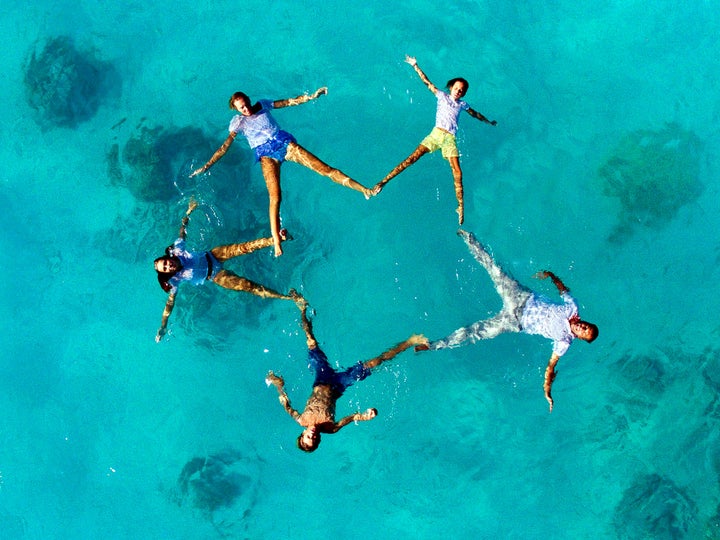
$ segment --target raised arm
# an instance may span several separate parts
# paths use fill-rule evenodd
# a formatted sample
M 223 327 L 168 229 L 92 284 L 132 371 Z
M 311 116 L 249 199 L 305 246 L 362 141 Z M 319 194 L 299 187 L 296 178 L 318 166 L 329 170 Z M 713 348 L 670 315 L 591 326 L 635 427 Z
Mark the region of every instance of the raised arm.
M 288 414 L 295 420 L 300 416 L 300 413 L 292 408 L 288 397 L 284 389 L 284 379 L 276 375 L 271 371 L 269 371 L 265 381 L 268 386 L 273 385 L 277 388 L 279 400 Z
M 428 346 L 428 339 L 422 335 L 411 335 L 409 338 L 390 349 L 384 352 L 380 355 L 363 363 L 364 366 L 371 369 L 378 366 L 384 362 L 390 360 L 402 352 L 413 346 Z
M 181 221 L 181 226 L 179 232 L 179 237 L 184 240 L 186 239 L 186 228 L 189 221 L 189 217 L 192 212 L 198 207 L 197 203 L 192 196 L 188 204 L 188 208 L 184 216 Z
M 377 416 L 377 411 L 375 408 L 371 408 L 366 411 L 362 413 L 358 412 L 343 418 L 335 424 L 334 428 L 334 432 L 338 431 L 345 426 L 353 422 L 363 421 L 367 421 L 371 420 Z
M 192 177 L 205 172 L 221 158 L 223 157 L 234 141 L 237 134 L 235 132 L 231 132 L 223 143 L 206 164 L 192 172 L 189 177 Z
M 422 81 L 429 89 L 433 94 L 436 94 L 438 88 L 431 82 L 423 71 L 419 66 L 415 57 L 412 57 L 406 54 L 405 61 L 414 68 L 416 72 Z
M 281 100 L 277 100 L 273 102 L 273 108 L 281 108 L 291 106 L 295 106 L 300 104 L 307 103 L 308 101 L 316 99 L 321 95 L 327 94 L 328 88 L 326 87 L 321 87 L 312 94 L 305 94 L 298 96 L 294 98 L 290 98 Z
M 550 359 L 546 368 L 544 376 L 544 384 L 543 386 L 545 394 L 545 397 L 549 404 L 549 411 L 552 412 L 553 407 L 554 403 L 553 399 L 551 395 L 551 391 L 552 385 L 556 377 L 557 373 L 555 370 L 555 366 L 559 360 L 559 356 L 553 354 Z
M 173 309 L 175 301 L 177 288 L 170 293 L 163 312 L 162 317 L 160 328 L 158 330 L 155 339 L 155 341 L 159 343 L 164 335 L 166 334 L 167 323 Z
M 471 108 L 468 108 L 467 111 L 471 116 L 481 121 L 489 124 L 493 126 L 497 126 L 497 121 L 493 120 L 491 121 L 486 117 L 480 113 Z
M 553 282 L 557 288 L 560 294 L 562 294 L 570 291 L 560 279 L 553 272 L 549 271 L 541 271 L 537 273 L 533 276 L 537 279 L 545 279 L 549 277 Z

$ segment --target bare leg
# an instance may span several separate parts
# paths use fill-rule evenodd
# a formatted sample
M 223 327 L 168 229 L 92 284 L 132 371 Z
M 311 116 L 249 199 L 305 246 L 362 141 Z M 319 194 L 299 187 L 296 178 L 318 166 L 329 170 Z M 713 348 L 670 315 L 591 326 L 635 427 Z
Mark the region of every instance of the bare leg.
M 464 200 L 463 193 L 462 172 L 460 166 L 459 157 L 448 157 L 453 176 L 455 192 L 458 203 L 457 211 L 459 224 L 462 225 L 464 221 Z
M 217 246 L 210 251 L 219 262 L 223 262 L 231 258 L 250 253 L 256 250 L 268 247 L 274 244 L 273 238 L 262 238 L 246 242 L 227 245 Z M 281 242 L 287 240 L 287 233 L 284 229 L 279 232 Z
M 216 284 L 227 289 L 246 292 L 265 298 L 283 299 L 296 301 L 297 294 L 284 295 L 245 278 L 241 277 L 230 271 L 226 270 L 222 270 L 212 279 Z
M 421 144 L 402 162 L 398 165 L 382 180 L 375 185 L 372 191 L 374 195 L 379 194 L 382 189 L 388 182 L 422 157 L 425 153 L 430 152 L 428 148 Z
M 296 143 L 289 143 L 287 150 L 286 159 L 300 164 L 323 176 L 329 177 L 334 182 L 350 188 L 363 194 L 368 200 L 373 194 L 370 190 L 351 178 L 341 171 L 332 167 L 321 160 L 304 148 Z
M 312 328 L 312 323 L 307 317 L 306 313 L 308 305 L 304 299 L 299 299 L 301 300 L 296 300 L 296 305 L 297 304 L 301 312 L 301 320 L 302 328 L 306 335 L 307 345 L 308 349 L 312 349 L 317 348 L 317 342 L 314 336 Z
M 269 198 L 269 217 L 272 237 L 275 248 L 275 256 L 278 257 L 282 255 L 280 232 L 280 221 L 279 212 L 282 196 L 280 182 L 280 162 L 274 159 L 267 157 L 262 157 L 260 160 L 262 171 L 267 187 Z

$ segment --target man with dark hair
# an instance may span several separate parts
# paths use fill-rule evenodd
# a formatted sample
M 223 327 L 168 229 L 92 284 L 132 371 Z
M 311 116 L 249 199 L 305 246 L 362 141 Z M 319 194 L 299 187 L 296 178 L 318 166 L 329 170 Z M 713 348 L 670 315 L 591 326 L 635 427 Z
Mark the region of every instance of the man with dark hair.
M 406 340 L 371 360 L 357 363 L 344 371 L 338 372 L 331 367 L 325 355 L 319 347 L 312 330 L 312 325 L 307 316 L 307 301 L 298 297 L 297 304 L 301 311 L 302 327 L 306 335 L 309 357 L 309 365 L 315 372 L 315 379 L 312 392 L 302 413 L 293 409 L 284 388 L 284 379 L 270 371 L 267 376 L 266 384 L 275 386 L 279 394 L 279 400 L 290 416 L 305 428 L 297 440 L 298 448 L 306 452 L 313 452 L 320 445 L 321 433 L 335 433 L 351 422 L 366 421 L 375 418 L 377 410 L 373 408 L 346 416 L 336 423 L 335 418 L 336 401 L 350 385 L 367 377 L 372 373 L 372 369 L 393 358 L 398 354 L 414 346 L 427 346 L 428 340 L 423 335 L 413 335 Z
M 534 277 L 538 279 L 550 278 L 560 293 L 563 303 L 559 304 L 525 287 L 500 268 L 485 249 L 471 233 L 459 229 L 458 234 L 464 239 L 471 253 L 477 261 L 485 267 L 503 301 L 503 306 L 499 313 L 492 318 L 476 322 L 469 326 L 458 329 L 444 339 L 431 342 L 427 345 L 416 346 L 415 350 L 434 350 L 453 347 L 483 339 L 491 339 L 504 332 L 521 332 L 529 334 L 539 334 L 553 341 L 553 352 L 545 372 L 544 381 L 544 390 L 551 412 L 554 404 L 551 394 L 552 384 L 556 376 L 555 367 L 561 356 L 565 354 L 574 339 L 578 338 L 591 343 L 599 335 L 597 326 L 580 319 L 575 299 L 569 294 L 569 290 L 557 276 L 549 271 L 538 272 Z

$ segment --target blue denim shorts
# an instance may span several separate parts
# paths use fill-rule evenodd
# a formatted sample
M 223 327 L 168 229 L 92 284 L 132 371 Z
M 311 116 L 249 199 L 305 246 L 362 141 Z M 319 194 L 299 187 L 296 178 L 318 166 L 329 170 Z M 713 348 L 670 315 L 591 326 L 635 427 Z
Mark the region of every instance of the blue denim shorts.
M 275 136 L 264 143 L 254 148 L 255 156 L 255 161 L 259 162 L 262 157 L 268 157 L 276 160 L 281 163 L 284 162 L 287 152 L 287 146 L 291 143 L 296 142 L 296 139 L 288 132 L 280 130 Z
M 351 367 L 341 372 L 336 372 L 329 363 L 326 356 L 320 348 L 308 349 L 308 357 L 309 367 L 315 371 L 315 381 L 313 386 L 324 385 L 329 385 L 333 391 L 338 397 L 350 386 L 355 382 L 363 380 L 373 372 L 364 366 L 361 361 Z

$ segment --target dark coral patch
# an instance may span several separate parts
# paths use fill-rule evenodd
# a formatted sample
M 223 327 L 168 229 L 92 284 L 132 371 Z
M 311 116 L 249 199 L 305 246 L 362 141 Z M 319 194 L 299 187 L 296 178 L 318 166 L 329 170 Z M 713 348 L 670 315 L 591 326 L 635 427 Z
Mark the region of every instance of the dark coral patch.
M 92 118 L 105 98 L 119 89 L 118 75 L 113 65 L 98 58 L 95 50 L 79 50 L 71 37 L 59 36 L 48 39 L 42 47 L 36 46 L 30 55 L 24 67 L 25 76 L 24 81 L 28 104 L 39 113 L 38 121 L 42 127 L 49 125 L 74 128 L 79 124 Z

